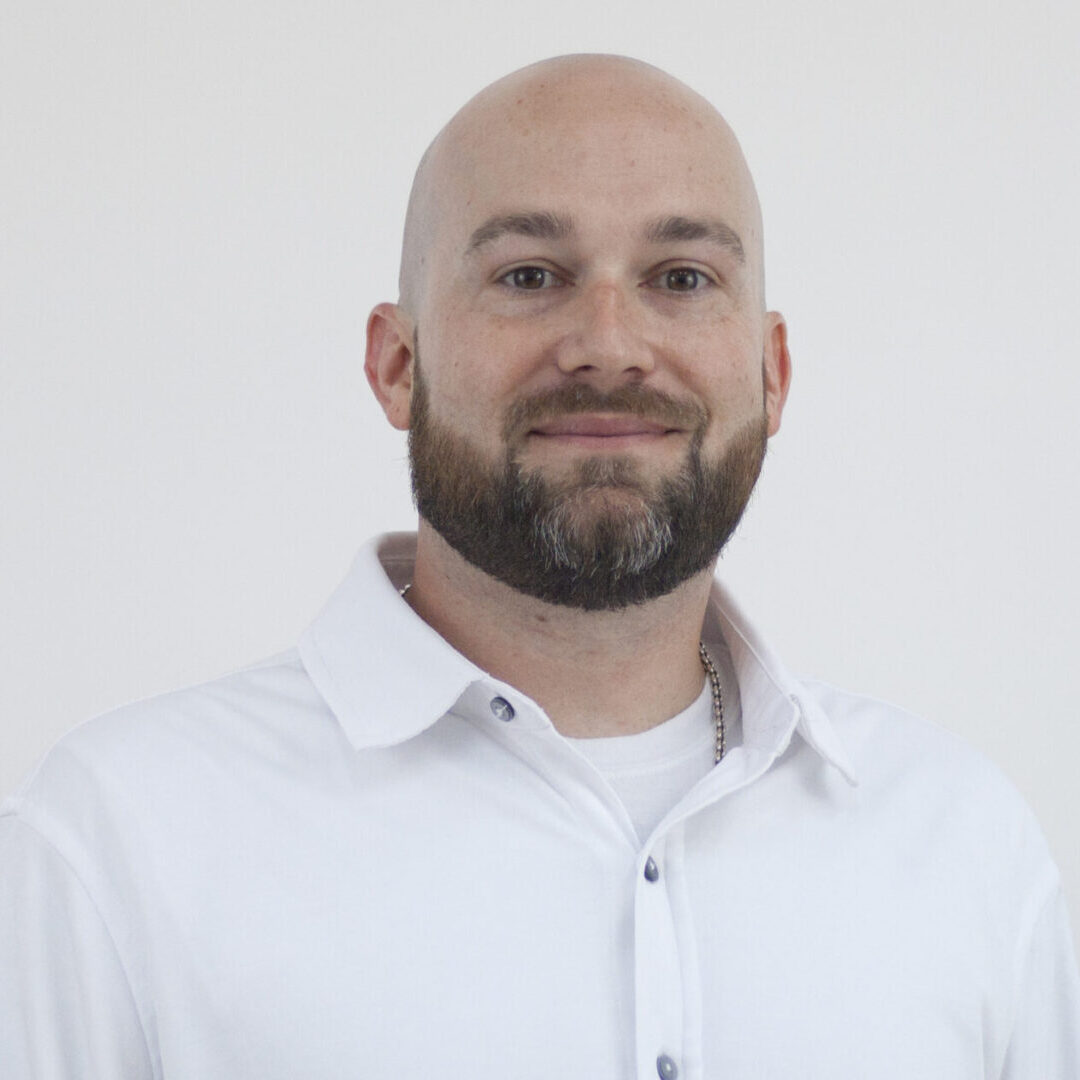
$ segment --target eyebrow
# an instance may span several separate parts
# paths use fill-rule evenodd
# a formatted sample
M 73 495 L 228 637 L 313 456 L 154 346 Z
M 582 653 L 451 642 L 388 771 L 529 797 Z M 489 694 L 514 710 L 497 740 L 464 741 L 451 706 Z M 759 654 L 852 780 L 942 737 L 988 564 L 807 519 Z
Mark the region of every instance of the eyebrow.
M 487 244 L 507 234 L 524 236 L 537 239 L 555 240 L 567 238 L 573 231 L 573 224 L 570 219 L 547 212 L 520 212 L 495 216 L 484 222 L 471 234 L 466 251 L 470 253 Z
M 555 240 L 565 239 L 574 233 L 574 225 L 572 219 L 544 211 L 525 211 L 493 216 L 479 226 L 470 236 L 466 251 L 470 254 L 505 235 L 517 235 L 536 239 Z M 702 240 L 712 243 L 728 251 L 741 263 L 745 263 L 745 251 L 738 233 L 720 219 L 696 219 L 673 214 L 650 223 L 645 232 L 646 240 L 656 244 Z
M 722 221 L 716 220 L 693 219 L 681 216 L 670 216 L 658 220 L 649 225 L 645 235 L 650 242 L 657 243 L 702 240 L 715 244 L 727 250 L 741 263 L 745 263 L 745 251 L 740 237 L 732 228 Z

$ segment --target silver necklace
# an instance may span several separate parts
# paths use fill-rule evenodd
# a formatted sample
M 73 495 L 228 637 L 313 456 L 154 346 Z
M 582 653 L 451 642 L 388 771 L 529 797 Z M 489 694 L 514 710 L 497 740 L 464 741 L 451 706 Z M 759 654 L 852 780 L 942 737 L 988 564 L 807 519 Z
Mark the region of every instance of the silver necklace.
M 721 685 L 718 673 L 705 647 L 704 643 L 699 641 L 699 656 L 710 686 L 715 733 L 714 756 L 714 764 L 718 764 L 722 759 L 725 753 L 725 727 L 723 701 Z
M 725 726 L 722 690 L 718 673 L 703 643 L 699 641 L 699 657 L 710 687 L 713 720 L 715 732 L 714 753 L 714 764 L 719 764 L 725 753 Z M 398 591 L 403 599 L 412 585 L 408 583 Z

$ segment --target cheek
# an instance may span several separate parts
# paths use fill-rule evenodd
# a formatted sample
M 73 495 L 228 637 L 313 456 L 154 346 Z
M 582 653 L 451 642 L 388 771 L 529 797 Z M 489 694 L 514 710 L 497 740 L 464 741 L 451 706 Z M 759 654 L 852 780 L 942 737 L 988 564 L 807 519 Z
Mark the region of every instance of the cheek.
M 707 403 L 714 418 L 720 421 L 743 418 L 749 412 L 763 408 L 762 361 L 761 346 L 757 336 L 750 332 L 735 334 L 729 332 L 701 335 L 684 354 L 689 361 L 685 378 Z
M 451 313 L 436 323 L 431 334 L 421 332 L 421 355 L 423 367 L 434 392 L 466 414 L 482 409 L 497 413 L 507 402 L 523 392 L 535 381 L 534 376 L 542 352 L 533 338 L 509 320 L 470 318 L 467 314 Z
M 465 437 L 484 453 L 492 456 L 501 453 L 502 414 L 506 392 L 497 376 L 488 365 L 476 362 L 476 354 L 465 347 L 451 355 L 443 355 L 429 361 L 426 348 L 422 347 L 422 362 L 432 416 L 441 423 Z

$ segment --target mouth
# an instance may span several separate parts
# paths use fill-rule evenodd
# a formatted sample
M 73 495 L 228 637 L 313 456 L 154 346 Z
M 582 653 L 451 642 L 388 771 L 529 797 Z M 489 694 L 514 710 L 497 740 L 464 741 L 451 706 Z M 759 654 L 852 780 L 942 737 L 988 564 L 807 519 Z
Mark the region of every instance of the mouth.
M 593 414 L 584 413 L 559 417 L 536 425 L 529 430 L 528 435 L 547 443 L 580 446 L 593 449 L 621 449 L 656 442 L 670 435 L 681 433 L 681 429 L 659 422 L 625 414 L 617 415 Z

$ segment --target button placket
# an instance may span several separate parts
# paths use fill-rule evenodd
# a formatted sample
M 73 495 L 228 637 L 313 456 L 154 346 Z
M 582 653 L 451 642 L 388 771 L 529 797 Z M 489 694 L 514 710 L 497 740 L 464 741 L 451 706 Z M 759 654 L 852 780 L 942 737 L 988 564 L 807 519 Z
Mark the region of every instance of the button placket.
M 682 965 L 670 894 L 671 851 L 671 829 L 665 829 L 665 835 L 653 839 L 653 849 L 639 866 L 635 894 L 635 973 L 638 1073 L 640 1080 L 657 1076 L 664 1080 L 679 1080 L 678 1056 L 682 1051 L 684 996 Z

